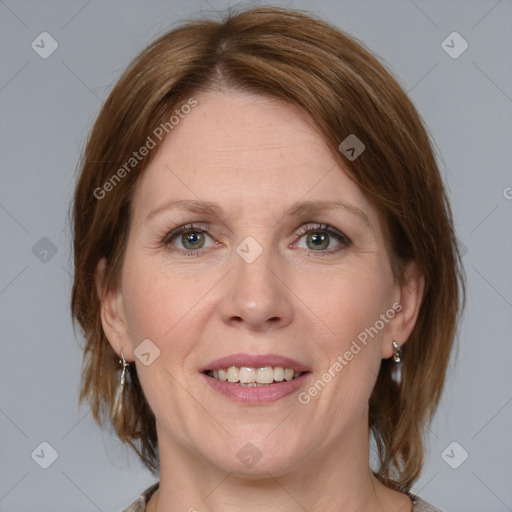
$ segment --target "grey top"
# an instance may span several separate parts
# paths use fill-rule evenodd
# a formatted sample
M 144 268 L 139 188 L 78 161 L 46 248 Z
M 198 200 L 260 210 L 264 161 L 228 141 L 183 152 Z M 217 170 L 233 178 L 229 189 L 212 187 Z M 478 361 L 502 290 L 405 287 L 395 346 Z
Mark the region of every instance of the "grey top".
M 159 487 L 159 482 L 157 482 L 143 492 L 136 501 L 122 511 L 123 512 L 146 512 L 146 505 L 152 495 Z M 419 497 L 409 493 L 408 494 L 413 504 L 413 512 L 443 512 L 439 509 L 434 507 L 423 500 Z

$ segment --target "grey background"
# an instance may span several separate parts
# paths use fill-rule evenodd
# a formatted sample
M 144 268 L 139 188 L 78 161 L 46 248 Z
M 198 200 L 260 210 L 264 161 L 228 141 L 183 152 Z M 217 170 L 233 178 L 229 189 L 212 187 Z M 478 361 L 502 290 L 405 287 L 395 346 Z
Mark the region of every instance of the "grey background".
M 204 16 L 215 18 L 230 4 L 224 1 L 25 1 L 0 1 L 0 81 L 1 181 L 0 196 L 1 252 L 0 281 L 1 343 L 0 430 L 0 511 L 120 511 L 156 479 L 142 467 L 135 456 L 105 431 L 98 429 L 87 409 L 77 407 L 81 352 L 69 319 L 70 269 L 70 237 L 67 214 L 76 174 L 76 164 L 89 129 L 119 74 L 145 45 L 184 18 Z M 512 4 L 511 0 L 451 1 L 331 1 L 274 3 L 313 11 L 360 39 L 386 63 L 408 91 L 430 129 L 440 155 L 440 163 L 451 196 L 458 236 L 463 245 L 468 282 L 468 306 L 461 329 L 458 363 L 452 365 L 441 405 L 430 432 L 430 446 L 422 476 L 413 490 L 446 511 L 512 511 L 511 469 L 512 396 L 511 375 L 512 280 L 510 271 L 512 199 Z M 60 46 L 48 59 L 42 59 L 30 46 L 43 30 L 49 32 Z M 457 60 L 450 57 L 440 44 L 453 31 L 458 31 L 470 46 Z M 45 440 L 58 452 L 58 457 L 48 469 L 42 469 L 30 455 Z M 447 451 L 453 464 L 461 460 L 463 448 L 470 456 L 456 469 L 452 469 L 441 455 L 454 440 L 461 445 Z M 53 255 L 49 243 L 46 236 L 58 251 Z

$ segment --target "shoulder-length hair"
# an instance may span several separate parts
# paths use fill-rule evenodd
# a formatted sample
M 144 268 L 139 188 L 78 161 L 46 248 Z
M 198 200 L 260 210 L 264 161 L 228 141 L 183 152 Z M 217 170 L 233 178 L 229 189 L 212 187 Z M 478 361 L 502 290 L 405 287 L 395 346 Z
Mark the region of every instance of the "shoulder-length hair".
M 437 408 L 464 298 L 464 275 L 456 242 L 451 211 L 428 134 L 415 107 L 392 75 L 359 43 L 330 24 L 300 12 L 277 8 L 257 8 L 229 15 L 224 21 L 193 20 L 159 37 L 135 58 L 116 84 L 100 112 L 83 153 L 73 206 L 74 281 L 71 303 L 72 316 L 81 326 L 85 340 L 79 403 L 87 400 L 99 425 L 108 414 L 119 438 L 133 447 L 146 467 L 154 472 L 159 466 L 155 418 L 144 396 L 134 367 L 130 369 L 131 384 L 124 397 L 123 414 L 114 417 L 111 412 L 119 369 L 119 359 L 103 332 L 100 315 L 101 303 L 96 290 L 95 274 L 99 259 L 106 258 L 106 286 L 115 289 L 120 273 L 130 222 L 131 201 L 136 184 L 157 151 L 149 151 L 132 167 L 124 164 L 156 134 L 172 136 L 171 116 L 194 95 L 202 91 L 235 89 L 282 100 L 305 111 L 341 166 L 377 209 L 385 230 L 395 279 L 403 282 L 405 264 L 415 262 L 425 278 L 425 289 L 419 316 L 406 346 L 401 386 L 392 380 L 392 362 L 384 359 L 369 404 L 369 428 L 376 444 L 379 466 L 373 472 L 385 485 L 407 490 L 419 476 L 423 461 L 424 431 Z M 337 148 L 352 133 L 365 144 L 365 151 L 351 162 Z

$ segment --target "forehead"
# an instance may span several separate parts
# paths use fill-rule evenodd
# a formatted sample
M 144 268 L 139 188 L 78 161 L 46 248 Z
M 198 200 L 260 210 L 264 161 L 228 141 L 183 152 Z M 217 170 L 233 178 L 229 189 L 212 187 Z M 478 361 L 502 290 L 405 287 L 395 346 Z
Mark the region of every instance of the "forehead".
M 135 217 L 139 217 L 159 203 L 178 198 L 232 203 L 234 215 L 247 209 L 260 210 L 270 204 L 294 202 L 302 198 L 306 200 L 334 200 L 345 199 L 371 213 L 372 208 L 357 186 L 347 175 L 311 122 L 299 109 L 277 100 L 239 92 L 205 93 L 194 96 L 198 104 L 187 114 L 182 116 L 166 138 L 154 149 L 157 153 L 139 181 L 134 201 Z

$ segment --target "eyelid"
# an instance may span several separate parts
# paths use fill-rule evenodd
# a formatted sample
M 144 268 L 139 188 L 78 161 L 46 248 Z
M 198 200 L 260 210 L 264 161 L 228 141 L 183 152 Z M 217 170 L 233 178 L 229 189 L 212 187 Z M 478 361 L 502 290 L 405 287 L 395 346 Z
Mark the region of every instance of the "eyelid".
M 204 224 L 205 225 L 194 223 L 190 223 L 178 226 L 170 231 L 166 231 L 161 244 L 169 244 L 172 239 L 177 235 L 184 233 L 188 231 L 198 231 L 205 232 L 208 234 L 210 234 L 212 230 L 211 226 Z
M 302 226 L 296 231 L 296 236 L 301 236 L 310 232 L 319 231 L 325 231 L 331 234 L 337 235 L 340 238 L 344 240 L 346 244 L 351 244 L 352 242 L 349 237 L 339 230 L 328 224 L 322 223 L 318 223 L 312 222 Z
M 318 250 L 304 249 L 316 256 L 327 256 L 339 253 L 343 249 L 351 246 L 353 242 L 349 237 L 339 230 L 328 224 L 316 222 L 301 226 L 296 232 L 295 235 L 301 238 L 305 235 L 311 232 L 325 232 L 337 239 L 341 247 L 325 250 Z
M 295 237 L 301 238 L 308 233 L 318 231 L 323 231 L 335 237 L 341 246 L 337 248 L 328 250 L 319 250 L 303 249 L 310 253 L 314 253 L 315 256 L 330 255 L 340 252 L 345 247 L 349 247 L 352 243 L 349 237 L 339 230 L 328 224 L 315 222 L 311 222 L 303 225 L 295 231 Z M 161 241 L 161 245 L 167 247 L 178 235 L 189 232 L 201 232 L 209 235 L 213 230 L 211 226 L 207 224 L 190 223 L 178 226 L 170 231 L 166 231 Z M 173 251 L 191 256 L 195 256 L 208 250 L 210 248 L 204 248 L 185 250 L 187 249 L 174 248 Z M 215 241 L 215 246 L 220 244 Z

